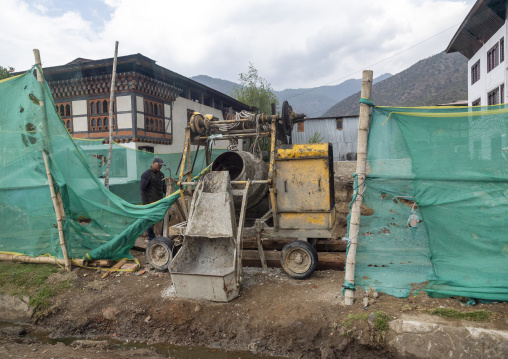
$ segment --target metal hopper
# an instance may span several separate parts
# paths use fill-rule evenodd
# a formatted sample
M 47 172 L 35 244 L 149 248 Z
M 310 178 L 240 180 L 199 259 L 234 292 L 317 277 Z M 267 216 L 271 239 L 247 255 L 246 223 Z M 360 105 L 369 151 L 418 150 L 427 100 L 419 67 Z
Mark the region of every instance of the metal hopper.
M 229 301 L 238 296 L 239 290 L 241 264 L 239 256 L 239 248 L 237 240 L 237 229 L 229 173 L 225 171 L 208 173 L 198 185 L 193 197 L 189 212 L 189 218 L 184 235 L 184 239 L 182 247 L 169 266 L 177 297 L 198 298 L 222 302 Z

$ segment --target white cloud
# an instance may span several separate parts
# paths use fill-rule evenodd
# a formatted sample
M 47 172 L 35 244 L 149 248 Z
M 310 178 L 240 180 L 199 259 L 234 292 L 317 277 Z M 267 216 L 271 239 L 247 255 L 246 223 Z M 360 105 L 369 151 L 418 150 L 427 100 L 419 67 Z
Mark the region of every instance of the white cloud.
M 0 15 L 0 39 L 2 46 L 0 66 L 14 66 L 18 70 L 29 68 L 33 62 L 32 48 L 39 48 L 45 66 L 61 65 L 79 57 L 95 59 L 112 57 L 115 39 L 119 41 L 119 55 L 140 53 L 155 60 L 161 65 L 186 76 L 201 74 L 237 81 L 239 72 L 246 72 L 250 60 L 275 89 L 318 86 L 343 77 L 406 49 L 462 21 L 474 2 L 443 0 L 413 1 L 408 0 L 360 1 L 355 2 L 316 0 L 311 2 L 302 0 L 242 0 L 205 1 L 199 0 L 181 2 L 160 0 L 104 0 L 104 9 L 96 8 L 97 12 L 114 10 L 110 19 L 102 25 L 85 20 L 85 15 L 72 10 L 55 17 L 39 8 L 58 5 L 58 1 L 40 0 L 31 6 L 20 0 L 4 3 Z M 444 50 L 454 33 L 454 29 L 371 68 L 376 76 L 387 72 L 396 73 L 422 59 Z M 359 78 L 361 74 L 357 73 L 351 77 Z

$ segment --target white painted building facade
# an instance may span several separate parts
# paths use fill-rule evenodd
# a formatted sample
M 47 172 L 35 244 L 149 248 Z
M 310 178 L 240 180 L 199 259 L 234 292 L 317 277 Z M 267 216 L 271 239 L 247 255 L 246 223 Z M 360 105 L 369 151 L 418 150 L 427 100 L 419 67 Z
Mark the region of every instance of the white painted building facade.
M 481 106 L 494 105 L 508 102 L 505 88 L 508 81 L 508 73 L 506 55 L 506 43 L 508 38 L 507 13 L 507 0 L 478 0 L 474 5 L 455 34 L 446 50 L 447 53 L 459 52 L 468 59 L 468 106 Z
M 506 103 L 506 95 L 505 86 L 508 74 L 505 52 L 507 33 L 508 28 L 505 23 L 476 53 L 468 62 L 468 106 L 475 106 L 493 105 L 501 103 Z

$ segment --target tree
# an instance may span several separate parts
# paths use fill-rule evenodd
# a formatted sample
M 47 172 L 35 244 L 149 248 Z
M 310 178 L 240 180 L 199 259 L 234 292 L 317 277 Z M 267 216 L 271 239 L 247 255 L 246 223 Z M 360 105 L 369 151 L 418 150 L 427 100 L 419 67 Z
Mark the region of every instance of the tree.
M 15 71 L 14 70 L 14 68 L 12 67 L 5 68 L 1 66 L 0 67 L 0 80 L 4 79 L 5 78 L 11 77 L 11 72 Z
M 240 85 L 234 87 L 231 96 L 248 105 L 258 108 L 258 113 L 263 113 L 268 115 L 271 114 L 271 104 L 275 103 L 277 108 L 279 104 L 278 97 L 274 94 L 270 84 L 263 78 L 259 76 L 256 68 L 249 61 L 249 68 L 247 74 L 241 73 L 239 76 Z

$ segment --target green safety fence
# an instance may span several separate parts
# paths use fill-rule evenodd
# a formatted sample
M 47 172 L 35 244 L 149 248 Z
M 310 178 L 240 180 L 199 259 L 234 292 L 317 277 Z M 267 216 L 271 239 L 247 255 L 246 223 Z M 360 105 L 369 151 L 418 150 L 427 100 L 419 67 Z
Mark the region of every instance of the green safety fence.
M 162 220 L 167 210 L 179 196 L 177 192 L 155 203 L 144 206 L 134 204 L 119 197 L 107 189 L 92 168 L 87 151 L 74 143 L 57 113 L 47 84 L 41 85 L 35 78 L 35 66 L 26 74 L 0 81 L 0 219 L 0 252 L 34 256 L 47 255 L 63 258 L 56 221 L 42 150 L 48 153 L 50 171 L 55 183 L 55 189 L 60 191 L 65 211 L 63 230 L 68 253 L 71 258 L 108 259 L 132 258 L 129 250 L 137 238 L 149 226 Z M 141 156 L 135 163 L 140 166 L 133 178 L 149 167 L 143 156 L 153 158 L 154 154 Z M 115 165 L 111 168 L 115 175 L 125 173 Z M 175 166 L 176 159 L 168 157 L 167 162 Z M 114 159 L 113 163 L 120 162 L 124 160 Z M 135 192 L 139 197 L 139 185 Z M 127 165 L 128 171 L 134 168 Z
M 137 204 L 141 203 L 139 191 L 140 185 L 140 178 L 143 172 L 147 170 L 152 164 L 154 158 L 158 157 L 163 159 L 165 164 L 162 171 L 166 177 L 178 178 L 179 167 L 182 155 L 182 153 L 154 153 L 137 150 L 121 144 L 113 143 L 109 179 L 109 185 L 110 191 L 129 202 Z M 74 143 L 80 147 L 90 166 L 92 172 L 103 182 L 105 178 L 109 148 L 109 144 L 103 144 L 105 139 L 85 139 L 73 138 Z M 191 151 L 191 156 L 194 166 L 192 169 L 192 175 L 196 176 L 206 167 L 205 150 L 201 148 L 196 155 L 196 151 Z M 224 149 L 212 149 L 212 161 L 219 155 L 227 150 Z
M 485 300 L 508 301 L 508 109 L 506 105 L 480 107 L 437 107 L 415 108 L 373 107 L 368 143 L 368 163 L 370 167 L 363 196 L 365 206 L 361 217 L 356 260 L 355 284 L 368 289 L 371 285 L 376 290 L 400 297 L 407 297 L 417 284 L 424 283 L 426 292 L 433 297 L 461 296 Z

